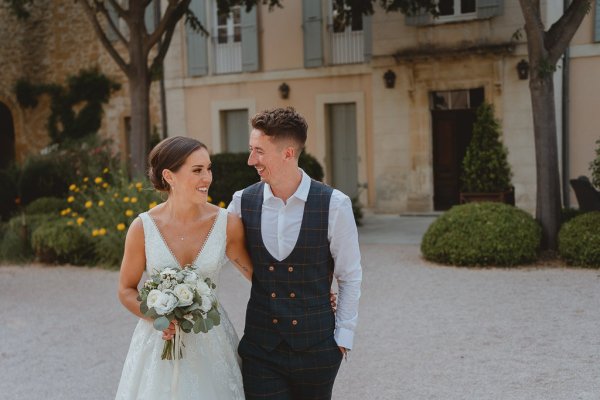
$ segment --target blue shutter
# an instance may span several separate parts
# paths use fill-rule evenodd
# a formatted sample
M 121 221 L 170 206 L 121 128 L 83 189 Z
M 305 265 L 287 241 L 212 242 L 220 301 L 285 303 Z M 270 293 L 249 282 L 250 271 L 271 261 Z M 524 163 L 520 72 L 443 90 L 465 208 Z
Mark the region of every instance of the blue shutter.
M 365 62 L 370 62 L 372 57 L 372 15 L 363 15 L 362 17 L 364 44 L 364 58 Z
M 304 64 L 306 68 L 315 67 L 323 66 L 323 53 L 322 34 L 323 30 L 322 21 L 322 9 L 321 0 L 303 0 L 303 20 L 304 42 Z
M 432 15 L 428 12 L 424 10 L 420 9 L 413 15 L 407 15 L 405 18 L 405 24 L 409 26 L 422 26 L 429 25 L 433 23 L 433 19 Z
M 595 5 L 596 5 L 595 9 L 594 30 L 594 41 L 599 42 L 600 42 L 600 0 L 596 0 Z
M 242 71 L 248 72 L 257 71 L 259 63 L 258 54 L 257 16 L 258 3 L 248 12 L 245 11 L 245 7 L 242 6 L 241 15 L 241 36 L 242 58 Z
M 118 14 L 116 10 L 112 5 L 110 2 L 105 2 L 105 5 L 110 19 L 114 24 L 114 25 L 118 27 L 119 25 L 119 19 Z M 109 24 L 106 31 L 106 35 L 107 37 L 110 41 L 114 41 L 117 40 L 117 33 L 116 33 Z
M 208 62 L 207 37 L 201 32 L 196 32 L 188 25 L 186 25 L 187 52 L 188 74 L 190 76 L 200 76 L 208 74 Z M 207 28 L 206 7 L 205 0 L 192 0 L 190 3 L 189 8 L 195 15 L 203 26 Z
M 477 0 L 477 18 L 490 18 L 496 16 L 502 15 L 503 11 L 503 0 Z
M 155 29 L 155 6 L 156 0 L 152 0 L 146 8 L 145 11 L 145 24 L 146 30 L 150 35 Z

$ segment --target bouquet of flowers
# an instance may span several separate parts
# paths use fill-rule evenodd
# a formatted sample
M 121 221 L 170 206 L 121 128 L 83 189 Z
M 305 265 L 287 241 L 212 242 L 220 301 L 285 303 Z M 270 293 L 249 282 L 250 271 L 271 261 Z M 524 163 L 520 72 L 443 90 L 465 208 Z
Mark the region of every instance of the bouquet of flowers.
M 185 266 L 181 268 L 168 267 L 151 275 L 151 279 L 147 280 L 139 292 L 138 300 L 141 301 L 140 308 L 141 313 L 154 320 L 154 328 L 160 331 L 167 329 L 174 320 L 176 332 L 174 338 L 165 342 L 161 359 L 166 360 L 180 359 L 183 357 L 182 350 L 181 331 L 188 333 L 192 332 L 196 333 L 207 332 L 215 326 L 220 324 L 220 315 L 217 309 L 218 303 L 213 291 L 217 287 L 209 278 L 203 279 L 192 269 Z

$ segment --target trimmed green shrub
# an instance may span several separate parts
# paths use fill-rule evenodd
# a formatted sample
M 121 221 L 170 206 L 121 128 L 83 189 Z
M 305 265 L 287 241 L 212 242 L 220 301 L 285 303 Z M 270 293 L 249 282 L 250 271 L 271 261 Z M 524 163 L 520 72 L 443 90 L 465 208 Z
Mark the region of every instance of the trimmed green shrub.
M 245 188 L 259 181 L 259 176 L 255 170 L 246 164 L 250 153 L 219 153 L 211 156 L 213 178 L 213 182 L 210 189 L 210 196 L 213 203 L 218 204 L 222 202 L 226 205 L 230 202 L 234 192 Z M 314 157 L 306 153 L 301 153 L 299 160 L 299 166 L 312 178 L 319 181 L 323 180 L 324 175 L 322 167 Z
M 595 211 L 580 215 L 563 224 L 559 233 L 559 254 L 566 262 L 572 265 L 600 268 L 600 211 Z
M 486 266 L 490 265 L 507 266 L 528 263 L 536 260 L 541 238 L 541 229 L 533 217 L 524 211 L 512 206 L 499 203 L 483 202 L 455 206 L 446 212 L 430 225 L 423 238 L 421 245 L 421 251 L 425 259 L 444 264 L 471 266 Z
M 16 262 L 25 262 L 34 259 L 34 253 L 31 247 L 31 233 L 40 225 L 51 220 L 57 220 L 58 216 L 50 214 L 40 214 L 29 216 L 22 214 L 14 217 L 4 224 L 4 233 L 0 241 L 0 260 Z
M 597 146 L 595 150 L 596 156 L 594 160 L 590 163 L 589 168 L 591 173 L 592 179 L 592 183 L 596 188 L 600 190 L 600 138 L 596 142 Z
M 473 135 L 462 162 L 463 172 L 461 178 L 463 192 L 481 193 L 500 192 L 511 189 L 511 182 L 512 172 L 507 160 L 507 150 L 500 140 L 500 126 L 494 115 L 493 107 L 488 103 L 482 103 L 477 110 L 477 118 L 473 126 Z
M 33 232 L 31 238 L 31 243 L 37 257 L 40 261 L 48 263 L 70 263 L 76 265 L 82 265 L 87 263 L 91 263 L 93 255 L 93 246 L 91 242 L 91 238 L 87 235 L 78 226 L 66 224 L 64 220 L 59 221 L 53 220 L 40 224 Z
M 21 201 L 23 205 L 27 205 L 34 200 L 41 197 L 64 197 L 68 190 L 69 183 L 72 179 L 72 175 L 68 172 L 72 170 L 71 164 L 58 157 L 42 156 L 36 156 L 28 159 L 23 168 L 19 182 L 19 191 L 21 195 Z
M 58 215 L 61 210 L 65 208 L 66 202 L 64 199 L 55 197 L 42 197 L 33 201 L 25 207 L 25 211 L 26 215 L 43 214 L 54 214 Z
M 580 215 L 584 214 L 588 211 L 584 211 L 579 209 L 571 208 L 563 208 L 561 211 L 560 219 L 560 223 L 561 225 Z

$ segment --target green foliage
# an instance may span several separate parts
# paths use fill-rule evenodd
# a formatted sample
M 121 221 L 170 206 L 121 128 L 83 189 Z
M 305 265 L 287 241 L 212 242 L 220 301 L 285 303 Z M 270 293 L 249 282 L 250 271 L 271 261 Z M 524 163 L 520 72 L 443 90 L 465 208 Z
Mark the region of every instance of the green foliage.
M 599 268 L 600 266 L 600 212 L 597 211 L 585 213 L 574 218 L 562 225 L 559 234 L 559 255 L 571 265 Z
M 259 178 L 254 168 L 249 167 L 247 164 L 249 153 L 219 153 L 211 156 L 213 176 L 213 182 L 210 189 L 210 196 L 214 204 L 224 203 L 228 204 L 231 200 L 234 192 L 245 188 L 257 182 Z M 314 157 L 305 153 L 301 153 L 299 160 L 299 166 L 310 176 L 315 180 L 322 181 L 324 175 L 322 167 Z
M 31 243 L 37 257 L 40 261 L 48 263 L 70 263 L 76 265 L 82 265 L 90 262 L 93 254 L 93 248 L 91 245 L 91 238 L 82 231 L 79 227 L 72 225 L 68 225 L 63 221 L 50 220 L 44 223 L 39 226 L 32 232 Z
M 453 207 L 431 224 L 424 236 L 421 245 L 421 250 L 424 256 L 428 260 L 445 264 L 471 266 L 509 266 L 531 262 L 536 260 L 541 238 L 541 229 L 531 215 L 515 207 L 499 203 L 484 202 L 482 203 L 471 203 Z
M 586 213 L 586 211 L 583 211 L 579 209 L 571 208 L 563 208 L 561 211 L 560 221 L 561 225 L 582 214 Z
M 53 214 L 58 215 L 60 210 L 64 209 L 66 203 L 64 199 L 56 197 L 42 197 L 33 201 L 25 207 L 25 211 L 26 215 L 43 214 Z
M 12 218 L 3 226 L 4 233 L 0 242 L 0 260 L 16 262 L 25 262 L 33 259 L 34 253 L 31 247 L 31 233 L 40 225 L 53 220 L 57 220 L 57 216 L 49 214 L 40 214 L 28 216 L 23 213 Z
M 15 167 L 10 169 L 0 170 L 0 220 L 7 220 L 11 214 L 14 213 L 17 208 L 18 196 L 17 187 L 18 171 Z
M 489 103 L 484 103 L 477 109 L 477 118 L 473 127 L 473 135 L 462 163 L 463 171 L 461 178 L 463 192 L 483 193 L 507 191 L 511 188 L 511 179 L 512 175 L 510 165 L 508 164 L 506 147 L 500 142 L 498 121 L 494 117 L 493 107 Z
M 33 108 L 37 105 L 37 98 L 42 94 L 48 94 L 51 99 L 51 113 L 48 120 L 47 127 L 53 143 L 61 143 L 66 141 L 80 139 L 97 132 L 100 127 L 103 113 L 103 104 L 107 103 L 112 93 L 120 89 L 120 85 L 99 72 L 97 68 L 86 70 L 81 70 L 78 75 L 68 77 L 66 87 L 55 84 L 47 84 L 35 85 L 22 79 L 18 81 L 15 87 L 16 96 L 21 106 Z
M 67 160 L 46 155 L 32 157 L 28 159 L 23 167 L 19 182 L 19 191 L 22 204 L 25 205 L 38 198 L 43 197 L 62 197 L 67 193 L 68 185 L 71 179 L 70 174 L 71 166 Z
M 591 173 L 592 181 L 593 185 L 600 190 L 600 138 L 596 142 L 597 146 L 595 150 L 596 156 L 594 160 L 590 164 L 589 168 Z

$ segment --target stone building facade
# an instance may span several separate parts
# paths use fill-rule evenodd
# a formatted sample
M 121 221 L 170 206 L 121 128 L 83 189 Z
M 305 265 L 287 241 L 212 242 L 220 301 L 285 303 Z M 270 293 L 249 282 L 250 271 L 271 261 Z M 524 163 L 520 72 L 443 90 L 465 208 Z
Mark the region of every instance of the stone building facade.
M 80 70 L 97 67 L 102 73 L 121 84 L 121 89 L 113 94 L 108 104 L 104 105 L 104 116 L 99 133 L 101 136 L 113 139 L 115 147 L 123 156 L 127 152 L 126 137 L 127 122 L 130 112 L 127 79 L 98 40 L 91 24 L 86 17 L 82 8 L 75 2 L 67 0 L 36 0 L 31 16 L 26 20 L 18 20 L 4 4 L 0 7 L 0 135 L 5 145 L 14 143 L 14 151 L 10 156 L 20 163 L 24 161 L 28 155 L 37 153 L 49 144 L 50 140 L 46 127 L 47 119 L 50 114 L 50 104 L 48 96 L 42 96 L 36 108 L 22 108 L 17 102 L 14 88 L 18 79 L 24 79 L 34 84 L 65 84 L 67 77 L 77 74 Z M 162 128 L 160 109 L 158 83 L 153 83 L 151 91 L 151 123 L 160 132 Z

